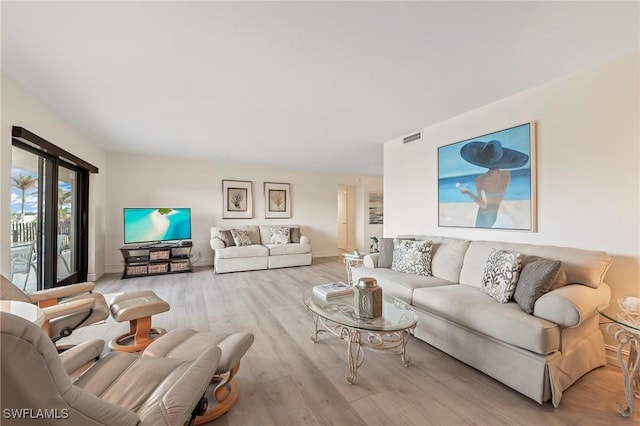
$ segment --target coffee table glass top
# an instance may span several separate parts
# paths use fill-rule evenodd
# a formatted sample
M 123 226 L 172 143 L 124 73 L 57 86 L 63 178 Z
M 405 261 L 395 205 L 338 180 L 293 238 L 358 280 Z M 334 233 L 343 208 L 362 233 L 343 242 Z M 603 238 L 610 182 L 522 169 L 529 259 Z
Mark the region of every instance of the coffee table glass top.
M 305 304 L 312 312 L 325 319 L 344 326 L 362 330 L 390 332 L 399 331 L 411 328 L 417 323 L 418 319 L 417 315 L 411 306 L 396 297 L 388 295 L 383 295 L 383 315 L 379 318 L 373 319 L 357 318 L 354 313 L 353 302 L 353 295 L 332 298 L 327 301 L 321 299 L 314 295 L 313 289 L 307 289 L 303 295 L 303 300 Z
M 599 309 L 599 313 L 603 316 L 611 320 L 630 331 L 637 334 L 640 334 L 640 315 L 632 315 L 623 311 L 615 304 L 611 304 L 605 308 Z

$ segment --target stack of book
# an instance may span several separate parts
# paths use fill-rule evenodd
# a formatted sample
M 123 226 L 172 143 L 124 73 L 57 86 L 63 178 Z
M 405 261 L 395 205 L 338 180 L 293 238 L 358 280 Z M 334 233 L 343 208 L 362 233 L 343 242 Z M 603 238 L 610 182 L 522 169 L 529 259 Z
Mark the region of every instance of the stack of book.
M 334 282 L 321 285 L 314 286 L 313 291 L 316 296 L 324 300 L 326 300 L 337 297 L 348 295 L 353 293 L 353 288 L 347 284 L 342 282 Z

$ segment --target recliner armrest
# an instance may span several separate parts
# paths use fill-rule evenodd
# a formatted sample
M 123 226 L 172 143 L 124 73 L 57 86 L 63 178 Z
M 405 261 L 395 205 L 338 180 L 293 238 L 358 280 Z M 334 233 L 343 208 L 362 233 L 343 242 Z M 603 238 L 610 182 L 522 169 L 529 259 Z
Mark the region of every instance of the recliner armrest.
M 174 425 L 185 424 L 190 418 L 191 413 L 199 400 L 204 394 L 211 380 L 215 373 L 221 354 L 220 348 L 216 347 L 209 347 L 196 359 L 175 383 L 171 384 L 171 388 L 164 395 L 161 402 L 157 406 L 152 408 L 145 416 L 141 425 L 164 423 Z M 142 406 L 142 411 L 146 408 Z
M 45 315 L 45 320 L 49 321 L 56 318 L 80 312 L 86 312 L 95 307 L 95 300 L 90 298 L 86 299 L 75 300 L 51 306 L 42 308 Z
M 70 374 L 77 370 L 87 363 L 96 359 L 101 356 L 105 343 L 103 340 L 95 339 L 94 340 L 86 341 L 70 348 L 60 354 L 60 358 L 67 374 Z
M 32 303 L 39 303 L 45 301 L 78 295 L 92 291 L 95 286 L 95 282 L 87 282 L 83 283 L 80 283 L 38 291 L 36 292 L 27 294 Z

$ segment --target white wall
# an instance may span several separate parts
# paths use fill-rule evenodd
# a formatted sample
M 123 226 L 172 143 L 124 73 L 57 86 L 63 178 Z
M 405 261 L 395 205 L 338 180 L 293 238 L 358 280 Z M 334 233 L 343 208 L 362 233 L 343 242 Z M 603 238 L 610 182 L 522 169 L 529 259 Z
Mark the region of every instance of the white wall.
M 605 279 L 613 288 L 612 301 L 625 294 L 640 295 L 640 162 L 639 53 L 635 52 L 611 62 L 592 68 L 558 81 L 552 82 L 426 128 L 422 142 L 402 146 L 400 139 L 385 143 L 384 159 L 385 215 L 385 235 L 410 234 L 441 235 L 468 238 L 566 246 L 607 251 L 615 259 Z M 533 120 L 537 122 L 537 158 L 538 232 L 530 233 L 438 227 L 437 147 Z
M 105 261 L 108 272 L 122 272 L 122 262 L 118 249 L 123 243 L 122 208 L 127 207 L 190 207 L 192 211 L 192 237 L 194 254 L 202 253 L 202 259 L 197 265 L 211 265 L 213 253 L 209 245 L 210 227 L 237 224 L 299 224 L 311 239 L 314 256 L 328 256 L 337 254 L 337 193 L 339 184 L 381 186 L 382 178 L 321 173 L 248 165 L 219 163 L 211 161 L 178 159 L 117 153 L 107 153 L 108 178 L 107 183 L 108 203 L 105 216 L 106 226 L 109 232 L 105 240 Z M 253 181 L 254 219 L 222 219 L 222 179 Z M 264 219 L 264 182 L 291 183 L 292 219 Z
M 89 243 L 89 279 L 94 279 L 101 274 L 104 268 L 103 238 L 105 233 L 104 229 L 103 214 L 105 203 L 104 197 L 106 176 L 105 162 L 106 158 L 104 151 L 97 142 L 69 124 L 38 99 L 9 76 L 2 72 L 1 80 L 2 90 L 1 98 L 2 102 L 0 138 L 1 138 L 0 155 L 0 273 L 10 278 L 10 233 L 11 172 L 12 126 L 22 127 L 99 168 L 99 174 L 90 177 Z

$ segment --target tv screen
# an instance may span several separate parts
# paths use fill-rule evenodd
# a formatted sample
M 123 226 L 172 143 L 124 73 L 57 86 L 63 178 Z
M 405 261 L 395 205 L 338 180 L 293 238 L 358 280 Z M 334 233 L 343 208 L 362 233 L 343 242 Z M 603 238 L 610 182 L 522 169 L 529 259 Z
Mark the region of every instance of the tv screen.
M 191 208 L 124 208 L 123 214 L 124 220 L 124 244 L 147 242 L 191 239 Z

